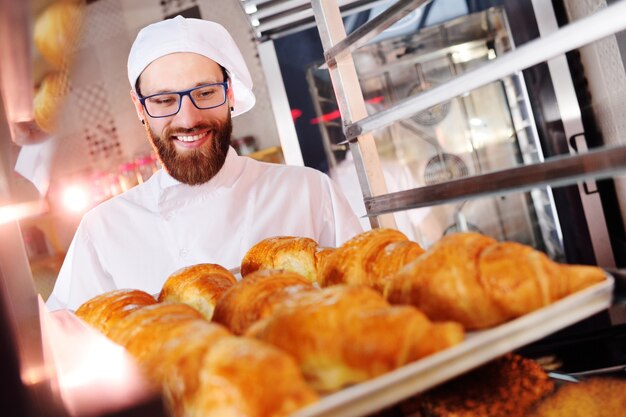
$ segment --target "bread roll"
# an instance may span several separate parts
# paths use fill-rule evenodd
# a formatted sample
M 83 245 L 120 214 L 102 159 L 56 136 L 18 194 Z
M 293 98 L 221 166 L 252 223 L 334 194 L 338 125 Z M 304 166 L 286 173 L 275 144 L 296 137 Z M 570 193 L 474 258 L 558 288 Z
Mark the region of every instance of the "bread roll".
M 591 266 L 559 264 L 553 261 L 543 253 L 528 246 L 513 242 L 499 242 L 488 247 L 480 254 L 479 263 L 479 282 L 485 290 L 499 306 L 514 317 L 520 316 L 550 304 L 558 300 L 592 285 L 606 280 L 606 275 L 602 269 Z
M 199 378 L 200 384 L 192 400 L 185 405 L 186 417 L 221 416 L 280 417 L 289 415 L 301 408 L 316 401 L 319 396 L 307 385 L 297 364 L 289 355 L 267 344 L 251 339 L 240 337 L 229 337 L 220 339 L 211 345 L 202 359 Z
M 166 402 L 175 417 L 209 416 L 278 417 L 286 416 L 317 399 L 317 395 L 307 386 L 297 365 L 289 355 L 273 347 L 258 341 L 234 336 L 220 325 L 206 321 L 198 311 L 184 304 L 170 303 L 159 303 L 135 310 L 110 330 L 111 338 L 126 348 L 152 380 L 161 385 Z
M 594 377 L 575 383 L 562 385 L 553 395 L 546 398 L 532 411 L 528 415 L 528 417 L 589 417 L 622 416 L 626 415 L 626 379 L 613 377 L 609 378 Z
M 532 360 L 513 354 L 507 354 L 467 373 L 401 403 L 401 408 L 404 414 L 416 417 L 494 417 L 504 416 L 511 417 L 522 417 L 527 416 L 530 409 L 554 390 L 554 383 L 538 364 Z
M 297 293 L 286 299 L 266 318 L 252 325 L 246 335 L 272 344 L 292 355 L 299 364 L 306 379 L 313 388 L 320 392 L 330 392 L 377 376 L 420 358 L 463 341 L 463 331 L 461 326 L 455 323 L 433 324 L 423 314 L 411 307 L 392 307 L 373 289 L 361 286 L 336 285 L 322 290 Z
M 157 348 L 166 336 L 167 331 L 187 321 L 194 320 L 205 320 L 200 312 L 184 304 L 174 303 L 159 303 L 137 309 L 123 319 L 119 321 L 110 329 L 109 334 L 110 339 L 124 347 L 141 362 Z
M 406 264 L 421 255 L 424 251 L 417 243 L 410 241 L 402 232 L 393 229 L 377 228 L 360 234 L 349 240 L 327 257 L 318 276 L 318 282 L 322 287 L 344 283 L 358 285 L 366 285 L 381 291 L 384 287 L 384 283 L 388 276 L 396 272 Z
M 212 321 L 224 325 L 232 332 L 237 335 L 243 334 L 251 324 L 262 318 L 266 317 L 272 313 L 275 306 L 286 298 L 297 292 L 316 290 L 312 283 L 301 275 L 294 272 L 279 270 L 260 270 L 247 275 L 228 290 L 217 303 Z
M 195 320 L 182 323 L 177 334 L 171 334 L 167 341 L 161 345 L 158 356 L 154 356 L 144 362 L 145 369 L 154 380 L 159 382 L 163 388 L 164 398 L 173 416 L 185 416 L 185 406 L 191 402 L 200 384 L 200 371 L 203 357 L 208 350 L 219 338 L 232 336 L 230 332 L 220 325 L 202 320 Z
M 326 263 L 331 254 L 335 252 L 337 248 L 322 247 L 318 247 L 316 255 L 316 264 L 317 268 L 316 279 L 316 283 L 319 279 L 319 275 L 324 268 Z
M 606 279 L 603 271 L 596 267 L 560 265 L 550 260 L 546 255 L 527 246 L 512 242 L 498 243 L 495 239 L 471 232 L 445 236 L 424 254 L 406 266 L 387 282 L 384 292 L 387 299 L 393 304 L 409 304 L 417 307 L 434 320 L 452 320 L 463 324 L 466 329 L 481 329 L 497 325 L 547 305 L 565 296 Z
M 215 264 L 199 264 L 187 267 L 179 270 L 170 275 L 163 286 L 158 298 L 161 302 L 166 301 L 186 304 L 201 312 L 207 320 L 211 320 L 217 302 L 224 292 L 237 282 L 235 276 L 222 266 Z
M 49 73 L 45 75 L 35 93 L 34 100 L 34 117 L 37 124 L 43 131 L 51 133 L 56 130 L 59 115 L 68 90 L 69 79 L 66 72 L 57 71 Z
M 176 326 L 153 328 L 158 334 L 158 350 L 150 340 L 151 355 L 143 355 L 141 363 L 151 376 L 162 385 L 165 399 L 172 416 L 176 417 L 237 415 L 249 417 L 284 416 L 316 400 L 317 396 L 306 384 L 300 371 L 292 358 L 275 348 L 258 341 L 233 336 L 222 326 L 202 320 L 187 320 Z
M 265 239 L 257 243 L 245 254 L 241 264 L 241 273 L 244 277 L 249 274 L 256 271 L 266 269 L 280 269 L 295 272 L 301 274 L 311 282 L 315 283 L 317 279 L 318 268 L 318 264 L 330 251 L 326 248 L 319 247 L 316 241 L 312 239 L 303 237 L 280 236 Z
M 75 315 L 99 331 L 108 336 L 111 328 L 127 316 L 137 309 L 146 306 L 158 303 L 151 295 L 141 290 L 129 289 L 121 289 L 107 292 L 92 298 L 83 304 L 77 309 Z
M 408 240 L 402 240 L 389 243 L 380 250 L 373 261 L 370 274 L 370 285 L 382 293 L 387 280 L 394 274 L 407 264 L 415 259 L 424 253 L 424 249 L 415 242 Z
M 78 44 L 83 22 L 85 2 L 81 1 L 56 0 L 49 5 L 35 20 L 34 29 L 33 40 L 36 47 L 44 58 L 56 69 L 67 69 L 73 54 Z

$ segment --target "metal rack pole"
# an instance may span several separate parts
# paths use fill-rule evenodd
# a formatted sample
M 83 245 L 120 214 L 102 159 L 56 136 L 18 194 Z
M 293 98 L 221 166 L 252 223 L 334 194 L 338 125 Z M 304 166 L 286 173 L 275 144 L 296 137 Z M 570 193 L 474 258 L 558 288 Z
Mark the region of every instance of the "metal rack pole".
M 571 154 L 582 153 L 588 150 L 585 130 L 582 119 L 582 113 L 576 95 L 576 91 L 565 53 L 547 61 L 548 69 L 552 83 L 566 138 L 571 138 L 567 143 Z M 604 215 L 604 211 L 599 193 L 586 192 L 586 190 L 597 190 L 597 185 L 591 178 L 578 184 L 585 219 L 588 227 L 594 255 L 599 265 L 610 267 L 615 267 L 615 260 L 611 246 L 610 235 Z M 540 35 L 544 37 L 559 30 L 556 16 L 552 4 L 538 0 L 531 0 Z M 575 140 L 575 144 L 569 142 Z
M 367 117 L 367 110 L 352 57 L 350 54 L 337 59 L 336 64 L 329 69 L 331 79 L 344 125 Z M 350 148 L 353 155 L 361 187 L 364 197 L 370 197 L 387 193 L 387 189 L 373 135 L 369 133 L 358 137 L 356 141 L 350 144 Z M 313 0 L 312 5 L 324 50 L 328 50 L 346 38 L 345 28 L 342 21 L 338 4 L 330 1 Z M 396 228 L 395 218 L 390 215 L 369 217 L 372 227 L 381 227 Z
M 329 67 L 333 67 L 339 58 L 345 56 L 355 50 L 362 46 L 389 27 L 407 15 L 412 11 L 431 1 L 432 0 L 399 0 L 399 1 L 377 16 L 370 21 L 362 25 L 344 39 L 333 46 L 325 52 L 325 61 Z
M 576 183 L 581 180 L 593 178 L 597 179 L 608 178 L 620 173 L 626 172 L 626 145 L 620 145 L 587 152 L 580 155 L 550 158 L 541 163 L 532 164 L 437 184 L 365 199 L 368 214 L 374 216 L 401 210 L 430 206 L 464 200 L 464 199 L 499 195 L 515 192 L 523 192 L 545 186 L 557 187 Z

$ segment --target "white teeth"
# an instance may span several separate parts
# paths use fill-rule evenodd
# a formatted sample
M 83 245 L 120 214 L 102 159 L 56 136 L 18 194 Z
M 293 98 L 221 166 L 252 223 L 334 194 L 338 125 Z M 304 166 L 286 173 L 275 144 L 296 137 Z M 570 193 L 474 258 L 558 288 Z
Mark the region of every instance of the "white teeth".
M 192 136 L 176 136 L 176 139 L 183 142 L 193 142 L 198 140 L 205 136 L 205 132 L 201 134 Z

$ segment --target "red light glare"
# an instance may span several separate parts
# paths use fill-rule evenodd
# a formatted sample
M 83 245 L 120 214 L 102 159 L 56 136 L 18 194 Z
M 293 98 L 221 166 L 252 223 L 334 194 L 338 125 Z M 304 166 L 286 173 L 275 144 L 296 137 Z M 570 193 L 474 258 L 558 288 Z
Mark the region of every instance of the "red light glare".
M 341 117 L 340 110 L 336 110 L 323 114 L 322 116 L 311 119 L 310 124 L 318 124 L 322 122 L 328 122 L 337 119 Z M 380 103 L 384 100 L 384 96 L 377 96 L 370 99 L 366 100 L 366 103 L 371 104 L 376 104 Z
M 294 122 L 300 117 L 302 116 L 302 111 L 299 109 L 291 109 L 291 115 Z

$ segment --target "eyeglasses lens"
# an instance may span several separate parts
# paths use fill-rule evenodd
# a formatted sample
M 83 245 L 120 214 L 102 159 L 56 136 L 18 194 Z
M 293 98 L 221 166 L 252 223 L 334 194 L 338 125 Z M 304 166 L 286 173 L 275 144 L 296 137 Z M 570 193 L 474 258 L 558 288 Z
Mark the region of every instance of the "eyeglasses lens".
M 151 117 L 164 117 L 176 114 L 180 108 L 180 101 L 184 95 L 189 95 L 194 105 L 200 109 L 208 109 L 220 106 L 226 102 L 226 90 L 223 84 L 210 84 L 212 85 L 201 86 L 190 91 L 179 93 L 180 92 L 158 94 L 145 98 L 145 107 Z

